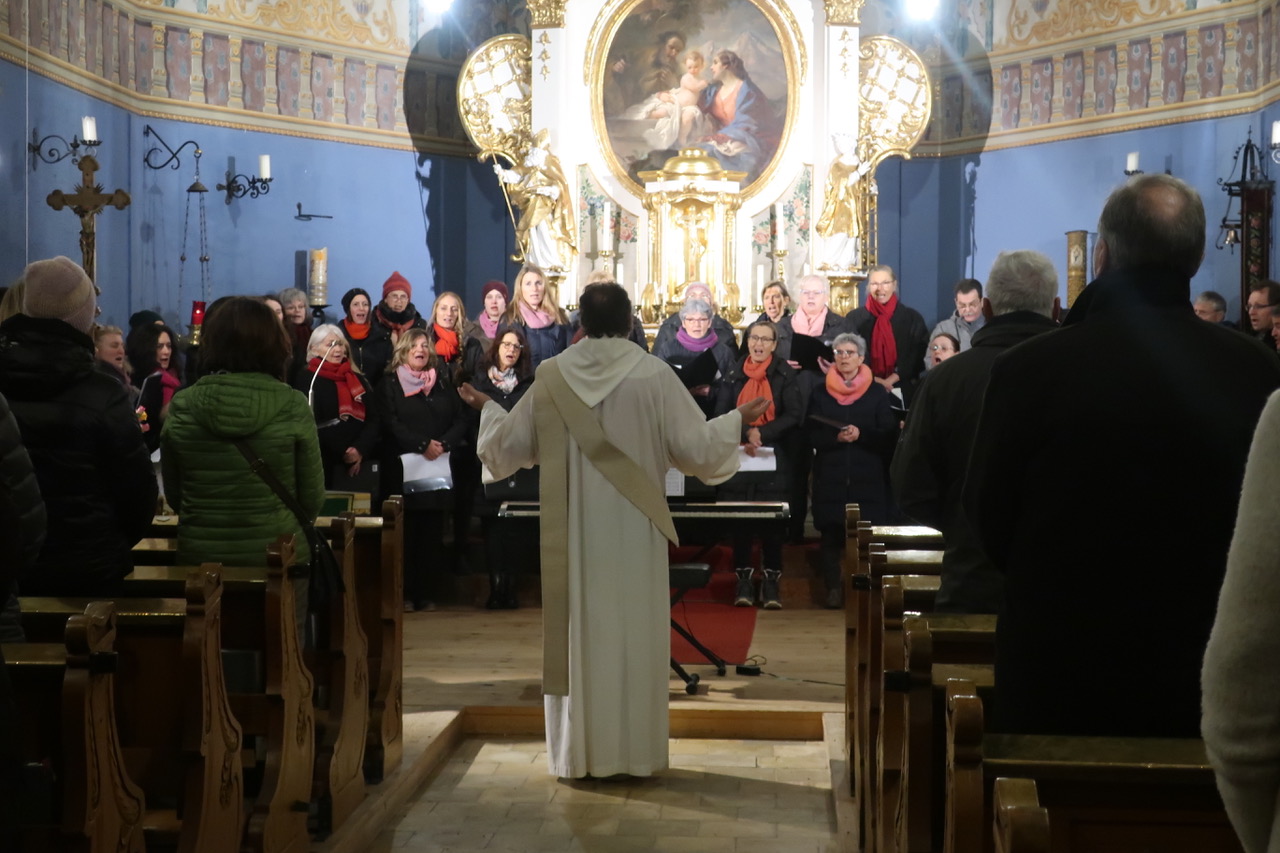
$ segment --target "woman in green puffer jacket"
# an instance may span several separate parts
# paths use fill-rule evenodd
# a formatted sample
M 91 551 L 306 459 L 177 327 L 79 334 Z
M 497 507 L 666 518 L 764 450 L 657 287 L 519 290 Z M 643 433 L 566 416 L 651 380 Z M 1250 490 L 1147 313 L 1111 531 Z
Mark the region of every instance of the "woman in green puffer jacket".
M 298 521 L 262 479 L 254 473 L 234 442 L 243 438 L 299 502 L 311 520 L 319 513 L 324 497 L 323 474 L 316 427 L 304 395 L 283 382 L 291 350 L 285 330 L 270 308 L 253 297 L 231 297 L 217 305 L 205 320 L 200 355 L 201 379 L 174 395 L 161 437 L 161 461 L 166 497 L 178 514 L 178 561 L 185 566 L 211 560 L 237 566 L 266 565 L 266 547 L 282 533 L 295 534 L 297 564 L 309 563 L 309 550 Z

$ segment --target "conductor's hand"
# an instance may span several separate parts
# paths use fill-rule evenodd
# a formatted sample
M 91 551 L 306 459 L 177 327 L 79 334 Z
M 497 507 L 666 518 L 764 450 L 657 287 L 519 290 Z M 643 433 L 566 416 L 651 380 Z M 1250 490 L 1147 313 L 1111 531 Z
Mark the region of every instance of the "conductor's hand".
M 458 388 L 458 392 L 463 401 L 468 405 L 478 410 L 482 409 L 485 404 L 490 401 L 490 397 L 484 393 L 476 391 L 470 383 L 463 383 Z
M 753 400 L 747 402 L 737 407 L 737 411 L 741 414 L 743 424 L 749 424 L 756 420 L 764 414 L 771 402 L 765 397 L 758 397 Z

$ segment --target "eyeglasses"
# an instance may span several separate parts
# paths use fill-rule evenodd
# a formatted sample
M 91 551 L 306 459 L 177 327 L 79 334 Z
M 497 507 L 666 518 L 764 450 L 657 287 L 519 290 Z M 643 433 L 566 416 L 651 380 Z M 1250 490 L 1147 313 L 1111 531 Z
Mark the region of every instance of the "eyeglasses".
M 499 348 L 506 349 L 512 349 L 519 350 L 524 349 L 522 345 L 516 342 L 502 342 L 499 344 Z
M 764 337 L 756 335 L 750 335 L 747 340 L 751 343 L 771 343 L 776 342 L 776 338 L 772 337 Z
M 1268 309 L 1274 307 L 1273 305 L 1260 303 L 1247 303 L 1246 306 L 1247 310 L 1251 311 Z
M 855 350 L 835 350 L 833 354 L 837 357 L 854 357 L 860 355 L 859 351 Z
M 931 351 L 944 351 L 954 349 L 950 347 L 944 347 L 940 345 L 931 345 Z

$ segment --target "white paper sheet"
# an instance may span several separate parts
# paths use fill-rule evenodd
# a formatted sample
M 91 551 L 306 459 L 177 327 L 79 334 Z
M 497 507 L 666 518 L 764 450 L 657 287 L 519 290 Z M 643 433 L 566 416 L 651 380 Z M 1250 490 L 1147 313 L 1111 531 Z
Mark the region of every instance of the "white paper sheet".
M 739 446 L 738 452 L 739 456 L 739 472 L 777 471 L 777 460 L 774 448 L 766 447 L 756 448 L 756 455 L 752 457 L 746 453 L 744 446 Z
M 685 476 L 682 472 L 675 468 L 671 468 L 667 472 L 665 479 L 665 495 L 669 497 L 674 496 L 683 496 L 685 493 Z
M 423 454 L 407 453 L 400 456 L 403 467 L 403 490 L 407 494 L 453 488 L 453 483 L 450 462 L 450 453 L 445 452 L 433 460 L 427 460 Z

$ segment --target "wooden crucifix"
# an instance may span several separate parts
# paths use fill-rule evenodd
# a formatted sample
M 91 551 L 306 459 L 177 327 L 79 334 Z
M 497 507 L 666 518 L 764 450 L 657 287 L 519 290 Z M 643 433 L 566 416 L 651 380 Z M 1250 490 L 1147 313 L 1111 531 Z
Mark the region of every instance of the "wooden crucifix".
M 47 204 L 56 211 L 68 206 L 81 220 L 80 243 L 83 268 L 90 279 L 96 282 L 95 266 L 96 250 L 95 221 L 96 215 L 109 205 L 121 210 L 127 207 L 131 200 L 129 194 L 122 189 L 117 189 L 111 194 L 103 194 L 101 185 L 93 179 L 100 166 L 91 154 L 80 158 L 77 165 L 82 174 L 81 183 L 71 195 L 59 190 L 52 191 L 47 198 Z

